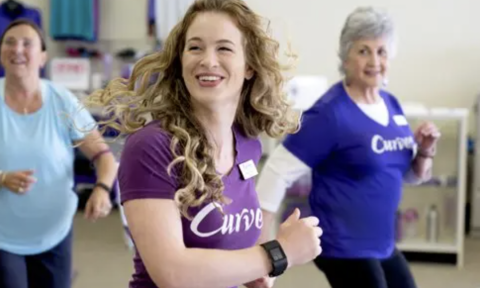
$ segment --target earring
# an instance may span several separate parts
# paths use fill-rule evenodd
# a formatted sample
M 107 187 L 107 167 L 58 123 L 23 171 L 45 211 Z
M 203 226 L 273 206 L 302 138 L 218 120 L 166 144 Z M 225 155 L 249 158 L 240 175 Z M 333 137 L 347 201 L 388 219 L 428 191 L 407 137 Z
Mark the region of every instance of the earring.
M 384 86 L 385 88 L 388 84 L 389 80 L 387 77 L 384 77 L 382 81 L 383 88 Z

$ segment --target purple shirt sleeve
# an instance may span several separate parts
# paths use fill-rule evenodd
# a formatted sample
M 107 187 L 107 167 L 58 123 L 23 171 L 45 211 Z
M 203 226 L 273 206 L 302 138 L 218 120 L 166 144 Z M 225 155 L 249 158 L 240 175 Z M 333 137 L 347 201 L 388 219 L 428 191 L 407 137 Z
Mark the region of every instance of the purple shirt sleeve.
M 154 124 L 150 124 L 133 134 L 129 136 L 125 144 L 120 163 L 119 172 L 119 181 L 121 200 L 122 203 L 129 200 L 150 198 L 161 199 L 173 199 L 177 188 L 175 168 L 169 176 L 167 169 L 173 158 L 170 148 L 170 137 L 158 126 Z
M 311 168 L 315 167 L 322 161 L 327 158 L 329 154 L 333 151 L 336 144 L 338 129 L 334 118 L 334 114 L 330 107 L 322 103 L 312 107 L 303 114 L 300 129 L 297 133 L 288 135 L 283 144 L 285 148 Z
M 148 19 L 149 23 L 154 23 L 155 21 L 155 13 L 156 9 L 155 4 L 155 0 L 149 0 L 148 3 L 148 8 L 147 6 L 148 14 Z
M 43 29 L 42 16 L 39 10 L 35 9 L 33 9 L 32 12 L 32 19 L 31 19 L 42 31 Z

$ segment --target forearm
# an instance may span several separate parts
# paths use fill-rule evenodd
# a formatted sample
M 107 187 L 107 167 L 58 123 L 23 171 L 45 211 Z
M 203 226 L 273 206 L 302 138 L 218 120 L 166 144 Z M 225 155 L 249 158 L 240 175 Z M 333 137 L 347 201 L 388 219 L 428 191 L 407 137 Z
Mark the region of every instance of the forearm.
M 117 175 L 118 164 L 117 164 L 113 154 L 110 151 L 101 155 L 96 159 L 94 161 L 96 172 L 97 182 L 103 183 L 111 187 L 112 187 Z
M 181 255 L 176 255 L 167 262 L 160 263 L 153 269 L 148 269 L 151 276 L 155 283 L 159 287 L 182 288 L 223 288 L 241 285 L 267 275 L 271 270 L 272 266 L 267 254 L 262 247 L 257 246 L 246 249 L 233 251 L 221 250 L 199 249 L 185 249 Z
M 412 164 L 412 169 L 416 177 L 423 182 L 427 181 L 431 178 L 432 174 L 433 161 L 432 158 L 428 157 L 417 156 L 414 160 Z
M 259 244 L 261 244 L 271 240 L 274 239 L 273 231 L 275 227 L 274 228 L 275 222 L 275 214 L 269 211 L 263 209 L 262 211 L 263 215 L 262 220 L 263 218 L 263 223 L 262 227 L 261 234 L 257 242 Z

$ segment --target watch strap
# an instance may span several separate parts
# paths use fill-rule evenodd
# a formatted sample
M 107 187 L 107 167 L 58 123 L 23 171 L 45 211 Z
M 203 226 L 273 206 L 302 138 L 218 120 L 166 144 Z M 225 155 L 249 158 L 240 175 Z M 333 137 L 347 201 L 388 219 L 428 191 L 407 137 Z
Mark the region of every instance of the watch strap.
M 288 266 L 288 261 L 286 255 L 283 250 L 280 244 L 277 240 L 273 240 L 260 245 L 265 249 L 272 264 L 272 269 L 268 276 L 272 277 L 276 277 L 284 273 Z
M 95 185 L 95 187 L 97 187 L 102 188 L 105 192 L 110 193 L 111 193 L 111 191 L 112 189 L 107 185 L 103 183 L 99 182 L 98 181 Z

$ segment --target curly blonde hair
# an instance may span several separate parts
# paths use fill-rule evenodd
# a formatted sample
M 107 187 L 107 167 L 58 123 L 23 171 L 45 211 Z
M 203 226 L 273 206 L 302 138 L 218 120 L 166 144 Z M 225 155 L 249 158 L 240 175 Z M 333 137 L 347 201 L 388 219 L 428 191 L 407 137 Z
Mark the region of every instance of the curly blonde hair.
M 244 38 L 246 53 L 246 63 L 254 72 L 254 77 L 244 82 L 234 124 L 248 137 L 258 137 L 262 131 L 275 138 L 280 137 L 288 133 L 294 133 L 299 127 L 299 114 L 293 110 L 283 91 L 284 81 L 282 74 L 283 67 L 278 60 L 279 44 L 268 35 L 268 31 L 262 27 L 262 18 L 256 14 L 241 0 L 197 0 L 188 10 L 182 21 L 175 26 L 166 40 L 162 51 L 145 57 L 137 62 L 129 79 L 116 79 L 111 81 L 105 89 L 97 91 L 88 97 L 86 105 L 101 105 L 109 118 L 99 123 L 105 129 L 109 127 L 118 130 L 122 135 L 131 133 L 143 127 L 147 121 L 144 115 L 150 115 L 171 136 L 171 150 L 174 159 L 167 169 L 170 174 L 173 166 L 180 165 L 179 186 L 174 199 L 184 217 L 191 219 L 188 212 L 190 207 L 201 206 L 206 200 L 224 204 L 229 202 L 222 193 L 224 187 L 221 176 L 217 174 L 212 154 L 212 146 L 207 139 L 205 130 L 192 112 L 189 92 L 186 87 L 182 75 L 181 55 L 185 47 L 187 30 L 198 13 L 209 12 L 226 13 L 235 21 Z M 153 76 L 158 76 L 154 84 L 150 83 Z

